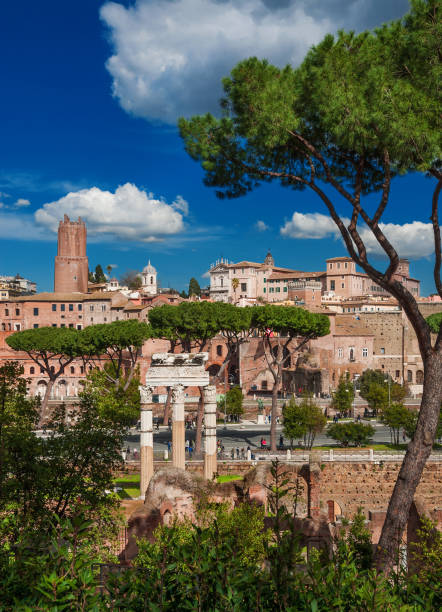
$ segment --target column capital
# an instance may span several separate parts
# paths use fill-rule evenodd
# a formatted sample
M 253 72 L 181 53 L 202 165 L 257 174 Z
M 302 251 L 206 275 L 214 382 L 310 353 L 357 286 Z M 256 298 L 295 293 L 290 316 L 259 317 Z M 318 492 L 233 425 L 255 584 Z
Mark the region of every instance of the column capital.
M 138 388 L 140 393 L 141 403 L 142 407 L 145 404 L 151 404 L 152 400 L 153 392 L 155 388 L 151 386 L 141 385 Z
M 203 388 L 204 400 L 205 404 L 216 404 L 216 386 L 214 385 L 209 385 Z
M 174 404 L 179 403 L 183 403 L 184 401 L 184 394 L 185 386 L 180 384 L 179 384 L 172 386 L 172 401 Z

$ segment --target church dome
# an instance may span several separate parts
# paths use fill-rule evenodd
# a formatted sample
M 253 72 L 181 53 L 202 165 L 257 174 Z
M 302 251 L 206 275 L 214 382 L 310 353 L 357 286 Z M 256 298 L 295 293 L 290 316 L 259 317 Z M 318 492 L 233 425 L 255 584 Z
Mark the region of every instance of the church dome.
M 148 264 L 148 265 L 144 267 L 142 273 L 145 274 L 156 274 L 156 270 L 151 264 L 149 259 Z

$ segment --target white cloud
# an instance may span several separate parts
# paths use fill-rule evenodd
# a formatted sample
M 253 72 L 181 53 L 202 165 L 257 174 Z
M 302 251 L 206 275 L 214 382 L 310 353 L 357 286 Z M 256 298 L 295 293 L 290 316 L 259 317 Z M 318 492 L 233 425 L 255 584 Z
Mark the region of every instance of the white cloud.
M 14 204 L 14 207 L 19 207 L 17 208 L 30 206 L 30 201 L 27 199 L 22 198 L 18 198 Z
M 431 224 L 418 221 L 403 224 L 379 223 L 380 227 L 397 251 L 400 256 L 416 259 L 431 256 L 434 252 L 434 238 Z M 292 217 L 280 229 L 280 234 L 288 238 L 309 239 L 340 238 L 340 233 L 333 221 L 329 216 L 318 213 L 301 213 L 295 212 Z M 380 255 L 384 253 L 370 230 L 366 227 L 361 227 L 359 231 L 369 253 Z M 344 223 L 348 226 L 349 219 L 343 218 Z
M 179 195 L 175 197 L 175 201 L 172 203 L 172 207 L 176 210 L 182 212 L 184 216 L 187 216 L 189 211 L 188 204 L 188 203 L 183 197 Z
M 116 238 L 126 240 L 133 240 L 149 242 L 160 240 L 167 236 L 174 235 L 184 231 L 183 210 L 187 211 L 188 206 L 186 201 L 180 196 L 170 205 L 163 200 L 155 198 L 153 194 L 140 190 L 133 184 L 127 183 L 116 189 L 115 193 L 104 191 L 96 187 L 69 193 L 56 201 L 44 204 L 42 208 L 35 212 L 35 219 L 37 224 L 55 232 L 59 222 L 65 214 L 74 219 L 80 217 L 86 222 L 89 235 L 105 239 Z
M 320 41 L 326 33 L 343 28 L 359 30 L 402 15 L 408 10 L 408 0 L 307 0 L 137 0 L 126 7 L 116 2 L 106 2 L 99 12 L 109 31 L 113 54 L 105 64 L 113 79 L 113 92 L 124 110 L 137 116 L 174 124 L 178 116 L 218 111 L 218 101 L 222 93 L 221 78 L 227 75 L 237 62 L 249 56 L 265 58 L 279 66 L 300 63 L 310 46 Z
M 268 230 L 269 228 L 269 227 L 264 221 L 260 220 L 258 220 L 255 225 L 255 227 L 258 231 L 262 232 Z
M 321 239 L 330 236 L 338 237 L 339 232 L 333 221 L 329 216 L 318 213 L 302 213 L 294 212 L 291 220 L 287 221 L 280 231 L 281 235 L 291 238 L 316 239 Z
M 113 79 L 113 91 L 124 110 L 137 116 L 174 124 L 178 116 L 218 110 L 218 103 L 221 93 L 221 80 L 239 60 L 252 55 L 264 57 L 281 66 L 289 62 L 298 64 L 311 44 L 319 41 L 334 26 L 328 17 L 317 18 L 307 15 L 302 3 L 294 3 L 275 11 L 268 8 L 258 0 L 140 0 L 127 8 L 115 2 L 108 2 L 101 9 L 101 18 L 109 28 L 114 52 L 105 64 Z

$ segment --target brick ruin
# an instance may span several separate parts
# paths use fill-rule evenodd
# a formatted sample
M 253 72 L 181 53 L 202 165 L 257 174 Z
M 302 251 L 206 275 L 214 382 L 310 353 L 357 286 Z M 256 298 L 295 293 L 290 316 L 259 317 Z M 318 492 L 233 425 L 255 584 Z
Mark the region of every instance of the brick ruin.
M 310 463 L 281 463 L 281 469 L 289 472 L 291 483 L 300 485 L 296 516 L 296 530 L 301 533 L 303 545 L 329 548 L 344 518 L 351 520 L 360 508 L 366 519 L 366 524 L 372 535 L 373 544 L 378 543 L 389 501 L 401 463 L 390 462 L 380 463 L 334 462 L 320 464 L 313 453 Z M 187 464 L 187 471 L 172 468 L 165 463 L 155 463 L 156 471 L 149 484 L 144 503 L 137 508 L 130 517 L 128 525 L 129 541 L 122 558 L 132 559 L 137 553 L 136 538 L 145 537 L 152 540 L 154 528 L 162 524 L 168 524 L 174 519 L 194 518 L 196 505 L 202 494 L 207 494 L 213 502 L 228 502 L 233 506 L 245 501 L 267 507 L 268 491 L 266 487 L 271 481 L 270 464 L 262 462 L 253 467 L 249 462 L 225 462 L 218 463 L 218 474 L 234 473 L 243 475 L 243 480 L 217 484 L 202 478 L 202 464 L 197 462 Z M 403 537 L 403 546 L 415 540 L 420 517 L 427 516 L 442 529 L 442 465 L 437 462 L 428 462 L 425 468 L 412 505 L 407 530 Z

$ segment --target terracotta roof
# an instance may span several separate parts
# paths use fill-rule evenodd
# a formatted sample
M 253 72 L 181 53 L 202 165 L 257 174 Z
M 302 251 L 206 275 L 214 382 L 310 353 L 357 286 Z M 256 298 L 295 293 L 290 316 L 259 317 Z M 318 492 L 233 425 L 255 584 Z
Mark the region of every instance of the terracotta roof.
M 123 309 L 126 311 L 140 311 L 145 309 L 149 306 L 145 305 L 130 305 L 132 306 L 127 306 Z
M 327 257 L 326 262 L 331 261 L 343 261 L 341 260 L 348 261 L 352 261 L 352 259 L 350 257 L 346 256 L 340 256 L 342 257 L 338 257 L 328 258 Z
M 261 268 L 265 265 L 262 263 L 260 263 L 248 261 L 242 261 L 235 264 L 226 264 L 227 267 L 233 268 L 250 267 Z

